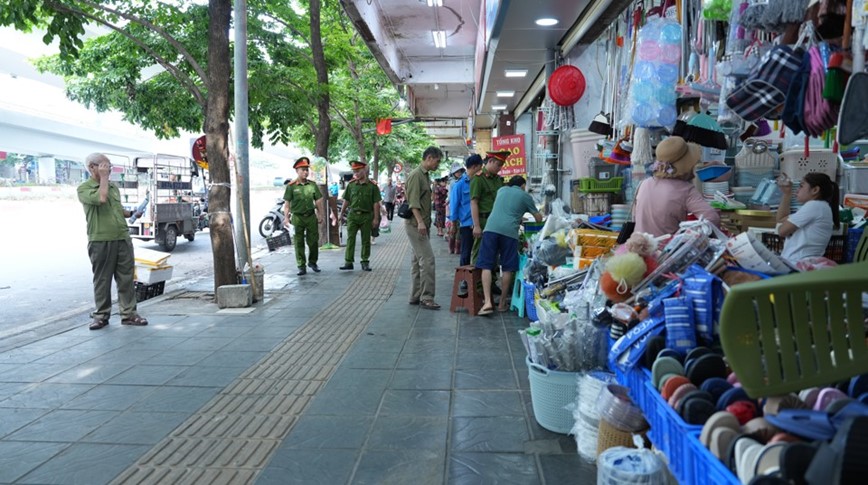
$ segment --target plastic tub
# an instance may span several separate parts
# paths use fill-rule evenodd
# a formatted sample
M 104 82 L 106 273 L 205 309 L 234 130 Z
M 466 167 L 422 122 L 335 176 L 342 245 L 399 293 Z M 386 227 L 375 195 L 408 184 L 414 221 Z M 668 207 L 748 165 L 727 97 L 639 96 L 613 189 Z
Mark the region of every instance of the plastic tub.
M 528 357 L 526 363 L 528 367 L 530 390 L 534 415 L 539 425 L 548 430 L 556 433 L 567 434 L 572 430 L 575 421 L 572 410 L 565 409 L 567 405 L 575 402 L 578 395 L 578 372 L 566 372 L 550 370 L 532 362 Z

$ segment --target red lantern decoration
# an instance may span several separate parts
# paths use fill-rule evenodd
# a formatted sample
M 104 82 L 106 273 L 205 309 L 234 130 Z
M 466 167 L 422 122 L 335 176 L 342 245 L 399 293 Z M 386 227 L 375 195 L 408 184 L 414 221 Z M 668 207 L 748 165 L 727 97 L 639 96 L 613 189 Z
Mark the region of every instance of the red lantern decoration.
M 569 65 L 565 65 L 558 68 L 554 71 L 549 79 L 548 86 L 549 95 L 553 102 L 560 106 L 570 106 L 576 103 L 584 94 L 586 87 L 586 81 L 584 76 L 580 70 L 574 66 Z

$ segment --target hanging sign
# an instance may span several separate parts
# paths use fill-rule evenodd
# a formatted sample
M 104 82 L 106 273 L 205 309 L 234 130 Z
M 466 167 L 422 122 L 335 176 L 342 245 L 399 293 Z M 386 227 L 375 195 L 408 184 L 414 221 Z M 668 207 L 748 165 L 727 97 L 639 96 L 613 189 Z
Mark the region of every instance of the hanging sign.
M 525 134 L 517 134 L 492 138 L 492 151 L 508 150 L 511 152 L 499 173 L 500 177 L 506 177 L 523 174 L 527 174 L 527 167 L 525 151 Z

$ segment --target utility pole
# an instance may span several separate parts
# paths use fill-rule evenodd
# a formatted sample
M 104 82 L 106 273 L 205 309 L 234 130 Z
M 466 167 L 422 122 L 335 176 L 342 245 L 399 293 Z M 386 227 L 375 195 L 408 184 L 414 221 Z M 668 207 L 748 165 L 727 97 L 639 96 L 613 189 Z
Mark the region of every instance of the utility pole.
M 250 226 L 249 155 L 248 108 L 247 21 L 247 0 L 234 0 L 234 101 L 235 152 L 236 160 L 238 209 L 241 216 L 240 220 L 236 220 L 235 234 L 238 268 L 241 269 L 248 260 L 250 235 Z

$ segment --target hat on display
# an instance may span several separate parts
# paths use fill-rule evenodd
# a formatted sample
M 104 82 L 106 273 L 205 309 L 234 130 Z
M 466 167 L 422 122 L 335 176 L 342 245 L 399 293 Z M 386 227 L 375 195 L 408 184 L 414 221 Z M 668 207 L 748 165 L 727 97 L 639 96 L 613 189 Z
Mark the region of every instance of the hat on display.
M 454 175 L 455 174 L 461 171 L 465 170 L 465 166 L 460 162 L 454 162 L 451 167 L 450 174 Z
M 308 157 L 300 157 L 294 162 L 293 167 L 295 169 L 304 168 L 306 168 L 310 167 L 310 161 Z
M 706 113 L 700 113 L 691 117 L 684 128 L 682 136 L 686 141 L 696 143 L 702 146 L 724 150 L 728 148 L 726 136 L 717 121 Z
M 363 162 L 354 160 L 350 162 L 351 169 L 354 170 L 359 170 L 363 169 L 367 167 L 367 164 Z
M 501 150 L 497 151 L 486 151 L 486 159 L 496 159 L 505 163 L 506 159 L 513 153 L 509 150 Z
M 664 140 L 658 145 L 656 150 L 657 166 L 655 170 L 655 175 L 659 178 L 681 178 L 686 175 L 692 174 L 694 168 L 701 158 L 701 147 L 694 143 L 688 143 L 683 138 L 676 136 L 671 136 Z
M 472 154 L 466 158 L 464 163 L 465 167 L 469 168 L 477 165 L 481 165 L 484 163 L 482 157 L 477 154 Z

